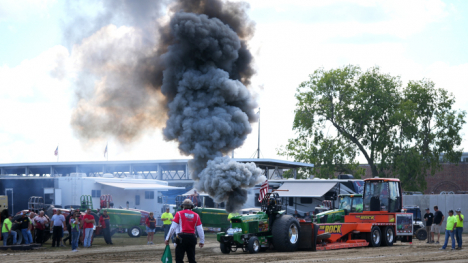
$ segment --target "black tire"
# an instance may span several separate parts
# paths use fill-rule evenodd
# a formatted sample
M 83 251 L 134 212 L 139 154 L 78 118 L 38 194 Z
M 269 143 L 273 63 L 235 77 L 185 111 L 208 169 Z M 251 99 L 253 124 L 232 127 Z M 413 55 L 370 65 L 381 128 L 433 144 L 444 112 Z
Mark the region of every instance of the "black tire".
M 95 223 L 94 223 L 96 226 L 99 225 L 99 218 L 100 218 L 96 213 L 92 212 L 91 213 L 91 214 L 94 218 L 95 219 Z
M 248 244 L 248 249 L 249 253 L 253 253 L 251 254 L 258 253 L 260 250 L 260 244 L 259 239 L 255 236 L 253 236 L 249 239 Z
M 419 229 L 415 232 L 415 234 L 417 239 L 420 240 L 426 240 L 428 234 L 426 230 L 422 228 L 421 228 Z
M 369 242 L 369 246 L 372 247 L 378 247 L 381 245 L 382 235 L 380 228 L 377 226 L 373 226 L 370 233 L 367 234 L 367 241 Z
M 229 254 L 231 252 L 231 248 L 230 244 L 222 242 L 220 242 L 220 249 L 223 254 Z
M 46 229 L 45 231 L 44 229 L 43 243 L 47 242 L 51 237 L 51 235 L 50 230 Z
M 45 211 L 45 216 L 46 214 L 49 218 L 50 219 L 51 219 L 54 213 L 53 214 L 53 210 L 55 207 L 54 205 L 50 205 Z
M 117 234 L 118 229 L 116 228 L 112 229 L 110 232 L 110 236 L 112 237 L 116 232 Z
M 317 235 L 316 242 L 322 242 L 324 240 L 331 238 L 331 233 L 325 232 L 327 233 L 323 233 L 319 235 Z
M 127 231 L 128 235 L 133 238 L 135 238 L 140 237 L 142 233 L 140 232 L 142 232 L 140 228 L 135 226 L 136 227 L 129 228 Z
M 299 241 L 300 226 L 297 220 L 293 217 L 289 215 L 280 215 L 274 222 L 272 228 L 272 237 L 273 235 L 272 241 L 274 246 L 277 251 L 282 252 L 293 252 L 298 249 Z
M 395 232 L 393 227 L 392 226 L 388 226 L 384 228 L 381 245 L 384 246 L 393 246 L 393 245 L 395 241 Z
M 24 243 L 24 239 L 22 233 L 23 232 L 19 229 L 15 230 L 17 234 L 16 241 L 17 239 L 17 243 L 15 243 L 19 245 Z

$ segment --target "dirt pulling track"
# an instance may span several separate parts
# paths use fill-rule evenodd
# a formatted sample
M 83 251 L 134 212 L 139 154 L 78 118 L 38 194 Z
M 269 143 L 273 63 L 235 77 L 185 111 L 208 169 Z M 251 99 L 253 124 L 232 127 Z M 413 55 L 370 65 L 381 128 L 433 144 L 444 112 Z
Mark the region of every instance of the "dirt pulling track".
M 356 262 L 437 262 L 468 262 L 468 249 L 451 251 L 439 251 L 440 245 L 429 245 L 422 241 L 415 241 L 412 245 L 398 242 L 393 247 L 367 248 L 358 248 L 316 252 L 300 251 L 292 253 L 281 253 L 272 251 L 255 254 L 244 253 L 240 251 L 226 255 L 221 253 L 214 236 L 210 236 L 207 240 L 205 247 L 201 249 L 197 247 L 196 254 L 197 262 L 214 262 L 218 263 L 225 262 L 239 263 L 244 262 L 343 262 L 351 263 Z M 51 249 L 47 243 L 45 248 L 31 251 L 0 251 L 1 262 L 119 262 L 159 262 L 164 249 L 164 244 L 150 245 L 128 245 L 128 241 L 123 247 L 124 242 L 115 241 L 115 246 L 107 246 L 98 239 L 92 249 L 79 248 L 80 252 L 72 253 L 70 247 Z M 145 243 L 147 238 L 141 237 L 137 243 Z M 464 239 L 468 241 L 468 236 L 464 234 Z M 162 241 L 162 236 L 156 238 Z M 171 244 L 173 257 L 174 250 Z M 128 239 L 133 241 L 137 239 Z

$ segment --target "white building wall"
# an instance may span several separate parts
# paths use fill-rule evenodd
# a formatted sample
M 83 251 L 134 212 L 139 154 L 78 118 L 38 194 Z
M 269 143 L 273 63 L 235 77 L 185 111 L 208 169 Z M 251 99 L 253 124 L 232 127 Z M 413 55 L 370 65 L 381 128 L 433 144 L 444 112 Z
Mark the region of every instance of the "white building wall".
M 92 195 L 92 190 L 101 190 L 101 195 L 109 194 L 113 197 L 114 207 L 122 206 L 123 208 L 127 207 L 126 203 L 129 202 L 129 207 L 132 208 L 141 209 L 150 212 L 154 212 L 156 217 L 161 216 L 161 210 L 163 206 L 162 199 L 158 199 L 158 195 L 162 196 L 163 191 L 150 190 L 154 193 L 154 199 L 145 199 L 145 190 L 125 190 L 118 188 L 100 184 L 96 182 L 96 178 L 90 177 L 59 177 L 57 188 L 62 190 L 62 206 L 72 205 L 76 206 L 80 205 L 80 197 L 83 195 Z M 100 197 L 94 197 L 92 200 L 94 209 L 100 208 Z M 136 206 L 136 195 L 140 195 L 140 204 Z

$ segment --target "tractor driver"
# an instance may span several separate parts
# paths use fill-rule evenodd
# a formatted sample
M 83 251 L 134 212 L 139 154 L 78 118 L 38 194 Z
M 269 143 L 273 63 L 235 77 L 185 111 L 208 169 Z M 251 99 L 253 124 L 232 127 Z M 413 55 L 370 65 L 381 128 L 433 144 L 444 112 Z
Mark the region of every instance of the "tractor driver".
M 195 230 L 196 230 L 200 238 L 199 246 L 201 249 L 204 245 L 205 238 L 201 220 L 199 215 L 191 210 L 194 208 L 193 202 L 189 199 L 185 199 L 182 203 L 183 210 L 176 213 L 170 229 L 168 233 L 165 238 L 165 244 L 169 246 L 169 240 L 174 232 L 177 234 L 176 241 L 177 246 L 175 251 L 176 263 L 182 263 L 185 253 L 187 253 L 187 256 L 190 263 L 196 263 L 195 258 L 195 249 L 197 242 L 197 238 L 195 234 Z
M 232 228 L 232 223 L 231 218 L 234 217 L 239 216 L 241 215 L 237 212 L 232 212 L 234 213 L 229 213 L 228 218 L 227 218 L 230 223 L 230 227 Z

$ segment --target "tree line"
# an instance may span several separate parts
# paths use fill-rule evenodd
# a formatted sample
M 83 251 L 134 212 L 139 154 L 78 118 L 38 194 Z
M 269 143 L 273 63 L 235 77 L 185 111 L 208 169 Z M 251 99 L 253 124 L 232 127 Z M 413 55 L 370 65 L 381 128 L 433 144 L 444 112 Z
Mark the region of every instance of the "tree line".
M 455 97 L 445 89 L 436 87 L 434 82 L 428 79 L 410 81 L 403 85 L 400 77 L 382 73 L 377 66 L 364 71 L 358 66 L 349 65 L 340 68 L 328 70 L 320 68 L 310 75 L 308 80 L 301 83 L 297 89 L 295 96 L 297 100 L 293 129 L 296 133 L 296 137 L 288 140 L 287 144 L 277 151 L 282 155 L 288 155 L 301 162 L 313 163 L 315 167 L 299 171 L 299 177 L 304 177 L 308 174 L 313 174 L 317 177 L 327 178 L 336 173 L 350 173 L 358 177 L 364 175 L 364 170 L 357 161 L 358 155 L 362 155 L 370 167 L 373 177 L 398 177 L 407 191 L 425 190 L 426 186 L 425 177 L 429 174 L 434 175 L 441 167 L 442 162 L 459 163 L 462 152 L 461 146 L 462 138 L 460 132 L 465 122 L 466 112 L 454 109 Z

